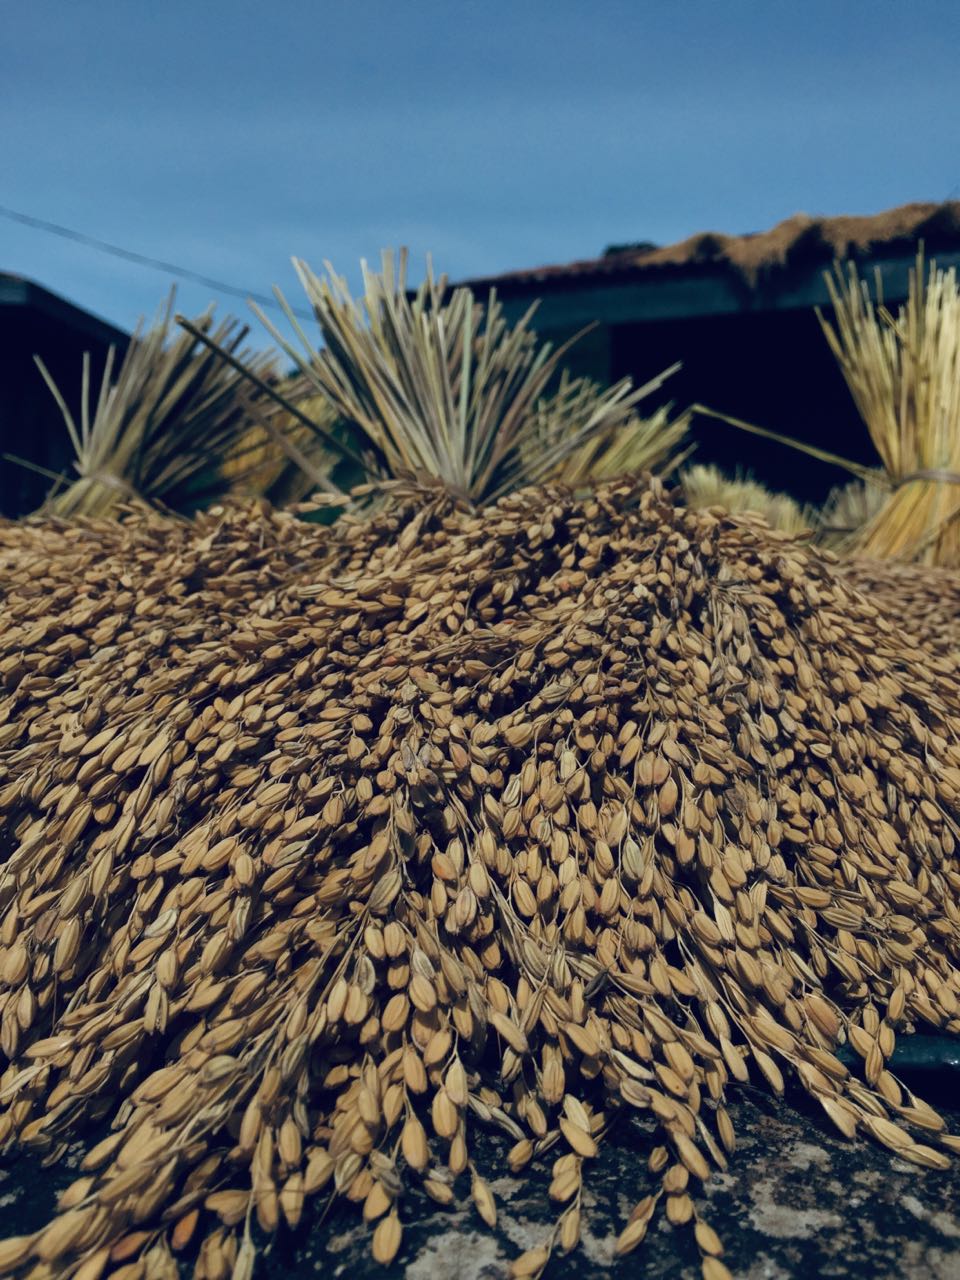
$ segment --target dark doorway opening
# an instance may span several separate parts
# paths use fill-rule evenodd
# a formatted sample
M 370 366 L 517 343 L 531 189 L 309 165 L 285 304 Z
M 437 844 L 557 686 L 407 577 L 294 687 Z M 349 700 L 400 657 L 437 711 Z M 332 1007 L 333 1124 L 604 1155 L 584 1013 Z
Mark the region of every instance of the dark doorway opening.
M 673 401 L 679 409 L 698 401 L 712 409 L 802 440 L 869 466 L 880 463 L 813 310 L 807 309 L 620 325 L 612 328 L 612 379 L 630 375 L 638 384 L 680 359 L 684 367 L 669 379 L 655 402 Z M 721 422 L 701 417 L 693 423 L 692 436 L 698 447 L 692 461 L 715 464 L 727 471 L 746 468 L 771 489 L 788 492 L 801 501 L 821 502 L 832 487 L 851 480 L 850 473 L 784 446 L 758 438 Z

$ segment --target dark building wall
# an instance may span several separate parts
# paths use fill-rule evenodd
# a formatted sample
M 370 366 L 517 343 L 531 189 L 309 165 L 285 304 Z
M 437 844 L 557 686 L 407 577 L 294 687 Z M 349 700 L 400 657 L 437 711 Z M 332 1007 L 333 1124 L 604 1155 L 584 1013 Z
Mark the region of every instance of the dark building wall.
M 0 306 L 0 453 L 10 453 L 53 472 L 73 474 L 74 452 L 61 412 L 34 362 L 34 353 L 40 356 L 57 384 L 79 427 L 83 352 L 91 351 L 91 401 L 95 405 L 106 358 L 107 343 L 79 332 L 62 318 L 47 316 L 30 306 Z M 0 458 L 0 514 L 13 518 L 36 509 L 44 500 L 52 481 L 15 463 Z
M 577 377 L 586 377 L 603 385 L 615 380 L 613 376 L 613 329 L 610 325 L 598 324 L 573 344 L 563 359 L 561 366 Z M 556 350 L 569 341 L 574 334 L 568 331 L 551 331 L 547 329 L 538 329 L 540 339 L 550 342 Z

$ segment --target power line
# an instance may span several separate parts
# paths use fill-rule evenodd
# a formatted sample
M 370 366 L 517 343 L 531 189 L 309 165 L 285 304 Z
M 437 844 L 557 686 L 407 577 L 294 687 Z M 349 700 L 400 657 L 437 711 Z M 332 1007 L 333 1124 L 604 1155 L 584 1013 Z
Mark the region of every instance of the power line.
M 58 236 L 136 264 L 149 267 L 175 277 L 211 288 L 219 292 L 247 300 L 254 300 L 262 305 L 282 309 L 274 296 L 254 291 L 245 290 L 194 271 L 174 264 L 126 249 L 55 223 L 0 205 L 0 217 Z M 312 311 L 293 307 L 292 312 L 299 317 L 312 320 L 314 316 Z

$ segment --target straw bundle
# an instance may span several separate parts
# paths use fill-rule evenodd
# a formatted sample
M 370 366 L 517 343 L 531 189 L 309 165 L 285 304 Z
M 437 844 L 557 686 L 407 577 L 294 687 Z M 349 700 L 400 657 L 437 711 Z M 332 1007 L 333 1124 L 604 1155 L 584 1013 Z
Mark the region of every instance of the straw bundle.
M 867 489 L 830 497 L 823 522 L 854 525 L 847 537 L 832 538 L 845 553 L 872 559 L 894 559 L 943 566 L 960 566 L 960 295 L 955 268 L 939 271 L 933 261 L 926 277 L 922 247 L 910 275 L 907 301 L 895 317 L 878 301 L 876 307 L 851 262 L 846 279 L 837 263 L 826 279 L 835 313 L 836 328 L 817 307 L 817 315 L 882 462 L 883 470 L 867 467 L 831 452 L 695 403 L 690 409 L 755 435 L 790 446 L 820 460 L 846 469 L 861 480 Z M 836 518 L 842 506 L 852 507 L 845 518 Z M 877 294 L 881 294 L 878 271 Z
M 333 405 L 339 417 L 353 429 L 351 443 L 341 451 L 363 466 L 371 480 L 431 477 L 468 503 L 489 500 L 553 474 L 567 456 L 613 421 L 621 421 L 641 394 L 627 381 L 590 398 L 582 387 L 556 407 L 572 430 L 554 433 L 539 449 L 529 447 L 544 427 L 540 404 L 573 339 L 557 349 L 539 342 L 530 327 L 535 305 L 510 329 L 493 289 L 484 309 L 467 288 L 448 289 L 446 276 L 435 277 L 429 262 L 427 277 L 411 300 L 406 291 L 406 251 L 395 265 L 392 253 L 384 252 L 380 275 L 363 266 L 364 297 L 354 301 L 345 282 L 326 264 L 329 279 L 317 277 L 302 260 L 293 262 L 315 313 L 325 345 L 317 351 L 278 292 L 303 351 L 292 346 L 256 305 L 253 309 L 308 382 Z
M 531 451 L 551 451 L 563 440 L 586 434 L 586 438 L 557 464 L 550 478 L 575 487 L 627 474 L 647 471 L 668 474 L 690 451 L 679 452 L 689 425 L 688 413 L 671 419 L 672 405 L 663 406 L 648 417 L 637 416 L 636 404 L 659 387 L 680 365 L 675 365 L 643 386 L 635 389 L 628 378 L 607 389 L 586 378 L 573 379 L 565 369 L 556 392 L 538 405 L 536 429 L 531 438 Z
M 840 552 L 853 545 L 864 526 L 879 513 L 886 501 L 889 490 L 883 471 L 878 470 L 873 481 L 855 479 L 831 490 L 821 509 L 818 521 L 818 540 L 823 545 Z
M 758 514 L 765 518 L 770 527 L 787 533 L 798 534 L 809 531 L 817 522 L 816 513 L 808 506 L 802 506 L 787 494 L 772 492 L 748 474 L 737 471 L 732 478 L 715 466 L 698 464 L 684 470 L 680 478 L 683 496 L 688 506 L 695 510 L 719 508 L 732 514 Z
M 235 459 L 234 475 L 251 468 L 242 446 L 255 394 L 237 372 L 190 336 L 179 332 L 170 340 L 173 291 L 153 326 L 143 337 L 139 326 L 113 382 L 114 348 L 109 352 L 96 404 L 91 406 L 88 356 L 84 356 L 80 425 L 74 420 L 62 394 L 38 356 L 36 362 L 62 412 L 76 455 L 75 467 L 80 477 L 48 499 L 48 510 L 60 516 L 103 515 L 122 504 L 140 500 L 179 510 L 194 510 L 229 486 L 217 471 L 224 456 L 232 453 Z M 212 338 L 229 353 L 238 352 L 248 330 L 229 318 L 212 331 Z M 259 374 L 267 374 L 272 361 L 268 355 L 244 357 Z M 202 332 L 211 332 L 213 308 L 196 322 Z
M 835 266 L 836 281 L 828 277 L 836 328 L 817 309 L 820 322 L 883 464 L 892 491 L 887 501 L 855 536 L 856 553 L 873 558 L 894 558 L 943 565 L 960 565 L 960 351 L 960 301 L 955 268 L 939 271 L 933 261 L 925 279 L 922 248 L 910 276 L 908 298 L 895 319 L 883 305 L 874 306 L 852 263 L 846 280 Z
M 340 456 L 336 449 L 317 431 L 277 406 L 260 405 L 260 410 L 235 449 L 222 460 L 219 470 L 235 496 L 265 496 L 276 505 L 283 506 L 299 502 L 316 489 L 330 490 Z M 336 412 L 325 397 L 306 394 L 301 381 L 293 386 L 287 384 L 280 387 L 281 394 L 286 395 L 303 415 L 328 430 L 333 430 L 337 420 Z

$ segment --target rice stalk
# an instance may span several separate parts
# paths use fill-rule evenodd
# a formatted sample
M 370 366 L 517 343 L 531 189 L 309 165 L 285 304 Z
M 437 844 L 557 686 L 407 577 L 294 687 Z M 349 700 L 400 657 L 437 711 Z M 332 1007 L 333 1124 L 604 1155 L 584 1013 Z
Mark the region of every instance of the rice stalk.
M 238 497 L 265 496 L 273 505 L 284 506 L 300 502 L 314 491 L 335 488 L 333 473 L 341 461 L 338 451 L 320 434 L 281 408 L 261 403 L 237 445 L 220 462 L 219 473 L 228 483 L 230 493 Z M 294 385 L 286 384 L 280 388 L 306 417 L 332 431 L 337 424 L 337 415 L 325 397 L 308 394 L 300 379 Z
M 406 288 L 407 254 L 402 250 L 396 263 L 391 252 L 384 252 L 379 275 L 363 264 L 364 295 L 356 301 L 327 262 L 327 277 L 319 277 L 300 259 L 293 262 L 317 318 L 324 344 L 321 351 L 312 344 L 278 290 L 277 294 L 301 347 L 297 350 L 253 303 L 255 313 L 316 392 L 327 397 L 341 419 L 352 429 L 356 450 L 371 482 L 432 478 L 451 494 L 472 504 L 494 500 L 515 489 L 555 474 L 565 459 L 614 420 L 624 417 L 644 392 L 625 381 L 592 399 L 587 413 L 577 416 L 587 401 L 575 396 L 564 405 L 566 429 L 543 440 L 541 402 L 573 339 L 559 347 L 540 343 L 530 326 L 535 304 L 510 328 L 494 289 L 483 307 L 466 288 L 448 289 L 446 276 L 435 277 L 429 262 L 427 277 L 411 299 Z
M 939 270 L 933 260 L 925 273 L 922 246 L 909 279 L 908 296 L 895 318 L 882 304 L 878 272 L 876 307 L 852 263 L 846 280 L 835 266 L 836 280 L 828 278 L 836 328 L 818 311 L 818 318 L 883 464 L 892 490 L 887 500 L 853 538 L 857 554 L 873 558 L 895 558 L 931 564 L 960 564 L 960 344 L 960 300 L 955 267 Z
M 195 510 L 228 487 L 217 471 L 219 460 L 232 452 L 241 461 L 240 445 L 249 424 L 254 395 L 245 380 L 187 333 L 170 336 L 174 291 L 146 334 L 139 325 L 118 371 L 114 377 L 115 349 L 109 351 L 96 403 L 92 405 L 88 355 L 84 355 L 80 424 L 76 423 L 62 394 L 40 358 L 34 358 L 62 413 L 76 456 L 77 479 L 48 498 L 47 509 L 57 516 L 101 516 L 134 500 L 178 510 Z M 212 307 L 196 323 L 227 351 L 238 352 L 248 330 L 229 318 L 214 329 Z M 251 368 L 266 375 L 273 361 L 269 355 L 244 355 Z
M 774 493 L 750 475 L 739 470 L 731 477 L 712 465 L 699 464 L 687 468 L 681 473 L 680 484 L 686 504 L 694 510 L 720 508 L 732 514 L 757 514 L 763 516 L 771 528 L 793 534 L 809 532 L 818 522 L 817 512 L 808 505 L 802 505 L 785 493 Z
M 883 482 L 883 471 L 878 471 L 876 480 L 872 482 L 856 479 L 831 490 L 822 507 L 818 520 L 818 541 L 841 554 L 853 545 L 862 528 L 879 512 L 886 500 L 888 489 Z
M 413 1188 L 444 1205 L 465 1193 L 492 1230 L 501 1165 L 476 1142 L 481 1125 L 509 1134 L 508 1170 L 529 1179 L 539 1164 L 557 1215 L 551 1232 L 509 1264 L 513 1277 L 536 1277 L 587 1228 L 602 1144 L 629 1129 L 639 1150 L 616 1254 L 632 1253 L 660 1220 L 693 1236 L 705 1280 L 721 1280 L 719 1235 L 693 1207 L 712 1171 L 736 1171 L 730 1101 L 752 1082 L 789 1106 L 788 1086 L 802 1088 L 846 1138 L 871 1138 L 920 1169 L 946 1169 L 960 1139 L 895 1076 L 897 1042 L 922 1028 L 960 1033 L 960 663 L 952 633 L 926 625 L 942 574 L 890 564 L 854 568 L 771 529 L 678 505 L 660 482 L 625 478 L 577 496 L 559 484 L 523 490 L 477 512 L 453 501 L 436 480 L 433 504 L 401 495 L 364 521 L 349 513 L 324 532 L 260 503 L 171 522 L 144 508 L 112 520 L 39 518 L 0 526 L 0 812 L 9 844 L 0 868 L 0 1157 L 29 1151 L 52 1167 L 82 1141 L 82 1166 L 49 1218 L 0 1243 L 0 1274 L 21 1280 L 110 1275 L 135 1280 L 176 1274 L 175 1256 L 195 1246 L 195 1280 L 255 1275 L 256 1256 L 278 1232 L 300 1229 L 308 1199 L 352 1203 L 378 1263 L 407 1265 Z
M 674 469 L 691 450 L 680 452 L 689 426 L 689 413 L 672 418 L 672 405 L 662 406 L 647 418 L 636 414 L 637 402 L 658 388 L 680 365 L 674 365 L 640 388 L 634 388 L 628 378 L 607 389 L 586 378 L 573 378 L 564 369 L 557 391 L 538 404 L 536 428 L 529 443 L 531 451 L 551 450 L 564 439 L 588 431 L 587 437 L 557 464 L 550 478 L 575 488 L 630 473 L 655 472 L 664 476 Z
M 883 465 L 883 473 L 826 450 L 697 404 L 691 410 L 727 423 L 754 435 L 784 444 L 830 464 L 840 466 L 874 487 L 881 484 L 888 492 L 884 502 L 844 544 L 845 552 L 868 559 L 896 559 L 930 565 L 960 565 L 960 298 L 955 267 L 940 271 L 933 260 L 925 273 L 922 245 L 909 278 L 908 297 L 895 316 L 882 304 L 879 271 L 876 278 L 877 305 L 851 262 L 845 279 L 839 265 L 834 263 L 834 276 L 825 275 L 835 314 L 835 328 L 817 307 L 818 318 Z

